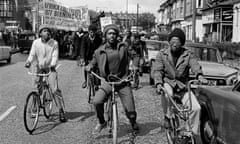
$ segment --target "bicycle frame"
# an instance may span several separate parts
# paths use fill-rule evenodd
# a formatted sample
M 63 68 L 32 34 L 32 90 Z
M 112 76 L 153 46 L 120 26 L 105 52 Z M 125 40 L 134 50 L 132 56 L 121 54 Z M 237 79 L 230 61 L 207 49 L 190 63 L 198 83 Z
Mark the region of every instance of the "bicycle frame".
M 192 102 L 191 85 L 195 82 L 200 82 L 197 80 L 190 80 L 187 85 L 188 95 L 189 103 L 189 107 L 182 106 L 178 104 L 177 103 L 172 96 L 168 95 L 167 90 L 164 88 L 162 88 L 163 91 L 165 95 L 166 95 L 170 102 L 170 111 L 171 115 L 170 117 L 170 121 L 171 129 L 173 130 L 168 130 L 167 136 L 169 137 L 169 136 L 171 137 L 171 133 L 173 133 L 174 137 L 185 136 L 190 137 L 192 140 L 193 136 L 193 132 L 191 131 L 189 119 L 190 112 L 192 109 Z M 183 120 L 186 127 L 186 128 L 180 136 L 178 133 L 180 127 L 178 126 L 180 121 L 179 122 L 179 118 Z M 170 144 L 174 143 L 173 144 L 176 142 L 169 142 Z M 173 138 L 169 138 L 171 139 Z
M 110 81 L 107 81 L 103 78 L 97 75 L 96 73 L 92 72 L 90 73 L 92 74 L 103 82 L 108 84 L 111 85 L 111 94 L 109 98 L 108 99 L 107 107 L 108 117 L 109 118 L 108 120 L 109 132 L 112 134 L 113 138 L 113 144 L 116 144 L 117 142 L 117 136 L 118 122 L 118 118 L 117 105 L 116 96 L 115 91 L 116 93 L 115 86 L 123 83 L 124 82 L 129 82 L 129 76 L 125 79 L 123 79 L 123 80 L 117 77 L 112 75 L 112 76 L 120 81 L 116 82 L 111 82 L 109 76 L 108 79 Z

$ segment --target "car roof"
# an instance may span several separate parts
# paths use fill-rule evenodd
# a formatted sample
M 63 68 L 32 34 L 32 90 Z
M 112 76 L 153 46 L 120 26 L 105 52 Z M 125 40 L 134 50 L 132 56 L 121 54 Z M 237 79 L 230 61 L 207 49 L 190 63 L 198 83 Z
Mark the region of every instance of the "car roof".
M 195 47 L 204 48 L 208 48 L 217 49 L 217 48 L 210 45 L 205 44 L 201 43 L 198 43 L 189 42 L 185 43 L 184 47 Z

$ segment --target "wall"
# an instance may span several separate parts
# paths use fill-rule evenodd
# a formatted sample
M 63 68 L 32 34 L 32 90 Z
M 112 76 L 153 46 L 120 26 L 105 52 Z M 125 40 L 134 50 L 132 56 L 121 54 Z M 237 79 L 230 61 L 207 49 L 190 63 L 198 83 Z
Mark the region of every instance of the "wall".
M 233 13 L 234 11 L 233 16 L 233 36 L 232 41 L 235 42 L 240 42 L 240 3 L 236 4 L 233 6 Z

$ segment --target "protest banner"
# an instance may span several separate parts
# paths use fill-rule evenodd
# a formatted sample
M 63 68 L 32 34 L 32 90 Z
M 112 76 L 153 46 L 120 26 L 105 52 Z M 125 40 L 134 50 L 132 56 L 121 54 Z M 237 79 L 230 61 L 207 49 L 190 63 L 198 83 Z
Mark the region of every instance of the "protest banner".
M 90 22 L 88 14 L 88 8 L 85 6 L 78 7 L 74 8 L 70 8 L 62 5 L 53 1 L 47 0 L 45 0 L 41 2 L 39 9 L 39 11 L 43 11 L 43 13 L 40 13 L 40 17 L 44 18 L 43 19 L 41 22 L 41 24 L 48 25 L 48 26 L 53 28 L 66 30 L 69 31 L 75 31 L 80 27 L 87 29 L 88 26 Z

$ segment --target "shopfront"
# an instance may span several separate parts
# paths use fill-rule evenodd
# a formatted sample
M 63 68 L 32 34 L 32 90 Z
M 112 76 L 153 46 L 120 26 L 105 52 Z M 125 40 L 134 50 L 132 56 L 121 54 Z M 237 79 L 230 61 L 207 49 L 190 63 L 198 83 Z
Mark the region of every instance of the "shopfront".
M 223 6 L 221 7 L 217 7 L 212 9 L 204 10 L 202 20 L 203 18 L 203 23 L 204 35 L 207 37 L 208 41 L 215 42 L 220 42 L 231 41 L 232 39 L 233 21 L 233 10 L 232 6 Z

